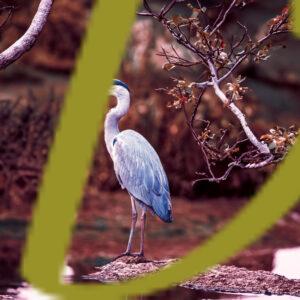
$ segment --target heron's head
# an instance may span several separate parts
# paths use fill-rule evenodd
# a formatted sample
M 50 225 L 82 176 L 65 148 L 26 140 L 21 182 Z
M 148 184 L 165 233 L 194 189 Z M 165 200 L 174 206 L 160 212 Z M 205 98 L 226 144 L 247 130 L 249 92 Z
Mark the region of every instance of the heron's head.
M 117 79 L 114 79 L 113 82 L 113 84 L 110 90 L 110 95 L 113 96 L 114 96 L 118 99 L 129 96 L 130 92 L 128 85 L 122 81 Z

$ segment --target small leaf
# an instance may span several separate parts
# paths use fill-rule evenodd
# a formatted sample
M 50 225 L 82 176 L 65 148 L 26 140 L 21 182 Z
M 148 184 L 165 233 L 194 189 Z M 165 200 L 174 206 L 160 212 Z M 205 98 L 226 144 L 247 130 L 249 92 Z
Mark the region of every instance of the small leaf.
M 175 68 L 175 65 L 170 63 L 165 63 L 162 68 L 167 71 L 169 71 Z
M 182 16 L 176 15 L 172 17 L 172 19 L 173 23 L 177 26 L 181 25 L 184 21 L 184 18 L 180 17 Z

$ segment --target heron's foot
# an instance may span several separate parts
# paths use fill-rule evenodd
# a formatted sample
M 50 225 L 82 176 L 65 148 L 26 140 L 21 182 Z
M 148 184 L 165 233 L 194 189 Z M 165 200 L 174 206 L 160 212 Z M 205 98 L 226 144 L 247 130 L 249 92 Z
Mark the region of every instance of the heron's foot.
M 139 252 L 137 253 L 132 253 L 132 255 L 131 255 L 133 258 L 132 262 L 137 263 L 144 263 L 149 262 L 148 258 L 147 260 L 144 254 L 144 252 Z
M 132 256 L 137 257 L 141 257 L 145 258 L 144 253 L 145 252 L 140 252 L 142 251 L 136 253 L 132 253 Z
M 113 259 L 113 261 L 114 261 L 120 258 L 125 257 L 132 257 L 135 255 L 129 251 L 126 251 L 122 253 Z
M 128 251 L 125 252 L 119 255 L 115 258 L 112 260 L 115 261 L 121 258 L 125 258 L 122 261 L 129 264 L 144 263 L 148 262 L 149 261 L 145 258 L 144 253 L 139 252 L 137 253 L 126 252 Z

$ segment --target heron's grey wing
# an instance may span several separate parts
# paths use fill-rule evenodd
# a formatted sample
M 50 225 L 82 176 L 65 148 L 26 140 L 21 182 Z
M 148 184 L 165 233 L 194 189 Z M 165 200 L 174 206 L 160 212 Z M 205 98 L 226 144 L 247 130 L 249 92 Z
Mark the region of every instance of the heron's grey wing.
M 116 174 L 121 185 L 127 189 L 130 194 L 150 208 L 163 220 L 167 222 L 170 222 L 172 218 L 171 213 L 171 207 L 169 187 L 167 178 L 159 158 L 156 152 L 146 139 L 143 136 L 132 130 L 124 130 L 115 137 L 113 144 L 113 153 L 112 157 Z

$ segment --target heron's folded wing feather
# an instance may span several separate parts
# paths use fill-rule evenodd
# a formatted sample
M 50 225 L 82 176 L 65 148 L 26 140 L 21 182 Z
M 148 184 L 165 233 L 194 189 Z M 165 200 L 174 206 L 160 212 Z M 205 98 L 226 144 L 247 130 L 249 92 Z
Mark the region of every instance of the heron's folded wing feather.
M 156 210 L 166 211 L 171 210 L 170 196 L 167 178 L 158 156 L 153 148 L 144 137 L 132 130 L 126 130 L 117 135 L 113 150 L 113 158 L 115 171 L 120 182 L 134 197 L 153 209 L 157 212 Z

